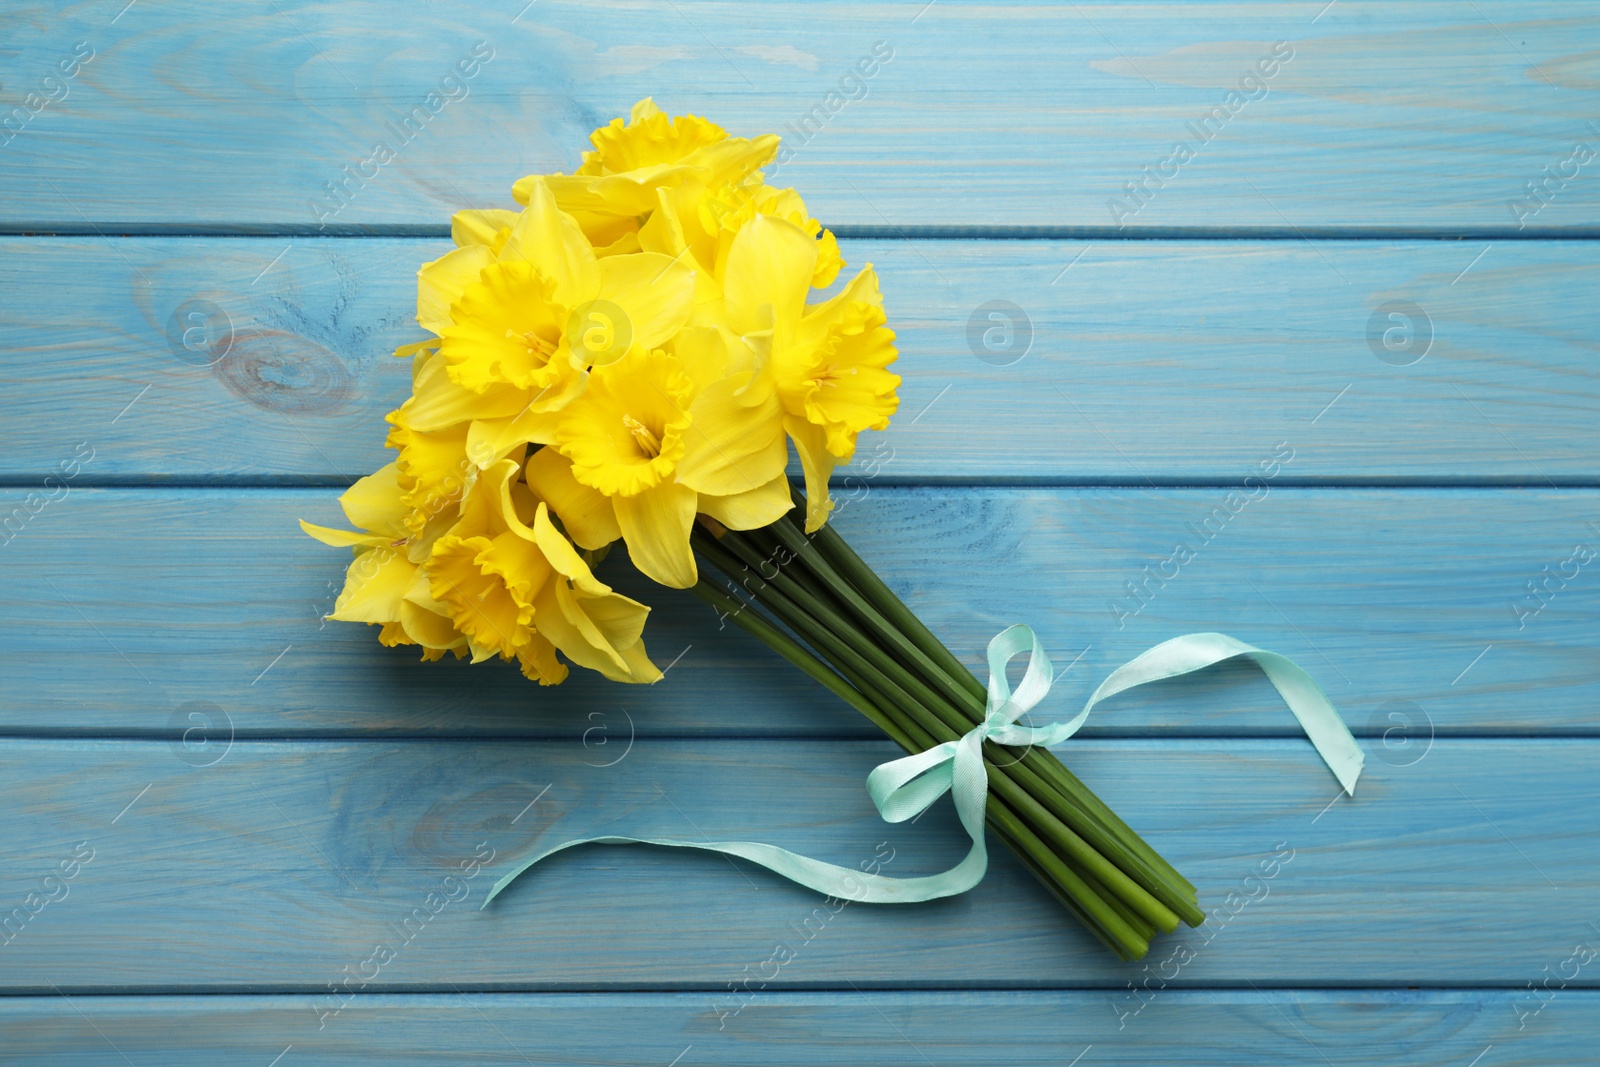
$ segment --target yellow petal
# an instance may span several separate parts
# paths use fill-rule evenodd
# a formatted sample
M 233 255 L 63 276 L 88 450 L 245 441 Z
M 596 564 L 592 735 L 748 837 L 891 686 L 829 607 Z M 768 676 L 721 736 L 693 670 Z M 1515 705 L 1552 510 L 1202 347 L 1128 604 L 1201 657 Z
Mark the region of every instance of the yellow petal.
M 814 288 L 825 288 L 831 285 L 845 265 L 845 261 L 840 250 L 837 239 L 831 230 L 823 229 L 818 240 L 818 258 L 812 284 Z
M 597 260 L 589 241 L 574 218 L 559 210 L 549 189 L 542 180 L 535 180 L 529 190 L 528 206 L 519 216 L 510 236 L 500 254 L 501 261 L 521 260 L 534 264 L 555 283 L 554 296 L 561 305 L 572 308 L 593 297 L 599 282 Z
M 638 253 L 645 250 L 640 242 L 638 232 L 630 230 L 622 234 L 609 244 L 595 246 L 596 257 L 603 258 L 619 255 Z
M 381 546 L 394 539 L 383 535 L 375 535 L 329 528 L 299 520 L 300 528 L 310 536 L 325 544 L 336 547 L 367 546 Z
M 486 550 L 479 554 L 477 561 L 484 573 L 499 576 L 513 599 L 520 606 L 532 608 L 538 592 L 552 575 L 552 567 L 538 545 L 523 538 L 512 530 L 493 538 Z
M 591 570 L 567 539 L 554 526 L 549 517 L 547 504 L 540 503 L 533 526 L 536 542 L 554 569 L 575 584 L 579 590 L 589 595 L 600 596 L 611 593 L 611 588 L 594 577 Z
M 408 598 L 400 604 L 399 624 L 410 641 L 427 649 L 445 651 L 465 648 L 467 642 L 466 637 L 455 630 L 449 618 L 423 608 L 414 603 Z
M 687 486 L 669 482 L 645 490 L 633 496 L 612 498 L 620 529 L 631 559 L 641 572 L 661 584 L 675 588 L 690 588 L 697 580 L 697 571 L 690 545 L 690 533 L 695 514 L 698 494 Z
M 778 343 L 783 343 L 798 324 L 816 265 L 817 243 L 792 223 L 758 214 L 737 233 L 730 249 L 723 286 L 729 324 L 739 334 L 775 328 Z
M 450 612 L 449 607 L 433 598 L 426 567 L 418 566 L 413 581 L 404 598 L 407 603 L 448 619 Z
M 703 177 L 705 184 L 713 187 L 737 182 L 771 161 L 776 155 L 780 141 L 777 135 L 764 134 L 750 139 L 730 137 L 697 149 L 679 161 L 679 166 Z
M 650 607 L 620 594 L 612 593 L 602 597 L 576 596 L 575 602 L 612 648 L 620 651 L 640 642 Z
M 449 361 L 441 353 L 432 358 L 414 381 L 413 395 L 401 408 L 407 428 L 429 434 L 460 426 L 464 436 L 465 428 L 461 425 L 476 419 L 513 415 L 527 406 L 527 391 L 510 384 L 485 383 L 483 391 L 475 391 L 463 387 L 451 378 Z
M 658 207 L 635 235 L 642 250 L 664 254 L 673 258 L 678 258 L 690 250 L 677 209 L 673 190 L 660 187 L 657 191 Z
M 466 209 L 455 213 L 452 217 L 452 238 L 458 246 L 483 245 L 493 248 L 501 234 L 510 230 L 516 223 L 518 212 L 502 209 Z
M 407 536 L 406 520 L 410 512 L 400 485 L 398 463 L 391 462 L 372 474 L 360 479 L 341 495 L 340 502 L 345 515 L 354 526 L 378 534 L 386 534 L 395 539 Z
M 652 682 L 662 676 L 645 654 L 640 635 L 650 608 L 615 592 L 603 597 L 584 597 L 559 580 L 552 584 L 553 596 L 548 593 L 542 596 L 535 613 L 558 648 L 574 662 L 598 671 L 613 680 L 631 682 Z
M 621 155 L 602 162 L 599 151 L 586 154 L 584 163 L 574 175 L 529 176 L 519 180 L 513 187 L 513 198 L 525 203 L 530 202 L 535 184 L 545 182 L 562 210 L 587 218 L 608 215 L 623 220 L 645 215 L 658 207 L 656 189 L 692 182 L 713 187 L 739 181 L 774 158 L 780 139 L 770 134 L 751 139 L 723 137 L 679 156 L 686 143 L 659 152 L 653 147 L 624 159 Z M 687 115 L 674 122 L 705 122 Z M 611 125 L 620 130 L 620 121 Z
M 486 245 L 474 244 L 454 249 L 442 257 L 424 265 L 418 272 L 418 293 L 417 320 L 422 327 L 436 334 L 442 333 L 450 323 L 450 309 L 468 286 L 477 280 L 482 270 L 494 262 L 494 253 Z
M 455 628 L 469 639 L 476 662 L 495 654 L 510 657 L 530 639 L 534 608 L 516 600 L 500 575 L 486 572 L 478 560 L 493 546 L 489 538 L 446 535 L 435 544 L 428 566 L 431 592 L 435 599 L 449 608 Z
M 786 416 L 784 420 L 785 429 L 793 440 L 805 475 L 807 501 L 806 533 L 813 533 L 824 525 L 833 506 L 828 494 L 828 480 L 839 459 L 828 451 L 824 430 L 799 417 Z
M 542 634 L 534 633 L 528 643 L 518 649 L 517 657 L 524 676 L 543 685 L 560 684 L 568 675 L 568 669 L 556 656 L 556 647 Z
M 532 391 L 541 399 L 562 389 L 578 371 L 563 338 L 571 315 L 554 295 L 555 283 L 537 265 L 516 260 L 493 264 L 467 287 L 452 311 L 452 322 L 441 334 L 440 352 L 453 382 L 479 396 L 509 384 L 522 392 Z
M 599 261 L 600 282 L 597 300 L 606 301 L 621 309 L 632 345 L 649 349 L 665 343 L 685 325 L 692 311 L 695 289 L 693 259 L 687 255 L 677 259 L 657 253 L 638 253 L 633 255 L 611 256 Z M 569 338 L 573 351 L 581 356 L 584 350 L 581 340 Z M 623 324 L 612 323 L 613 331 L 620 336 Z M 606 352 L 616 351 L 615 341 L 605 347 Z M 611 360 L 590 359 L 586 362 L 607 362 Z
M 604 211 L 589 211 L 576 209 L 566 203 L 557 195 L 558 206 L 572 216 L 590 242 L 598 257 L 644 250 L 640 244 L 638 234 L 641 218 L 647 217 L 647 213 L 624 215 L 617 215 Z
M 652 352 L 636 347 L 621 359 L 592 370 L 584 392 L 563 409 L 554 444 L 573 461 L 573 474 L 579 481 L 608 495 L 630 495 L 671 480 L 676 463 L 683 457 L 694 385 L 682 371 L 676 358 L 661 351 Z
M 739 530 L 758 529 L 769 525 L 793 508 L 791 489 L 786 475 L 781 473 L 764 485 L 748 492 L 722 496 L 700 495 L 698 507 L 700 512 L 711 517 L 730 529 Z
M 839 293 L 824 302 L 806 307 L 802 330 L 802 336 L 809 341 L 820 341 L 829 329 L 837 324 L 847 315 L 854 304 L 866 304 L 882 309 L 883 298 L 873 263 L 868 263 L 850 279 Z
M 535 452 L 526 463 L 526 476 L 528 484 L 559 518 L 568 535 L 581 548 L 594 551 L 617 540 L 621 534 L 610 498 L 576 480 L 571 473 L 572 462 L 553 448 L 544 448 Z
M 580 174 L 618 173 L 677 162 L 702 147 L 724 141 L 728 136 L 722 128 L 700 117 L 688 115 L 670 119 L 647 97 L 636 104 L 626 125 L 619 119 L 595 130 L 590 137 L 596 151 L 587 154 Z
M 534 531 L 526 524 L 533 521 L 538 502 L 518 479 L 522 465 L 520 460 L 503 459 L 484 471 L 474 489 L 474 504 L 480 500 L 494 513 L 488 524 L 497 532 L 509 531 L 529 542 L 536 541 Z
M 662 673 L 648 657 L 643 640 L 637 640 L 625 646 L 613 646 L 623 665 L 622 669 L 602 664 L 598 669 L 609 680 L 633 684 L 648 684 L 660 680 Z M 608 610 L 614 602 L 625 602 L 639 610 L 638 621 L 642 627 L 644 615 L 649 609 L 616 594 L 602 601 L 586 600 L 581 602 L 592 615 L 598 610 Z M 604 623 L 596 623 L 601 626 L 602 632 L 606 632 Z M 604 604 L 605 608 L 595 607 Z
M 698 393 L 730 374 L 730 357 L 723 331 L 713 327 L 687 326 L 674 337 L 671 351 L 677 357 L 684 372 L 693 384 L 693 392 Z M 730 335 L 736 342 L 738 335 Z
M 559 412 L 538 412 L 526 410 L 519 414 L 493 419 L 476 420 L 470 426 L 467 437 L 468 454 L 490 464 L 497 462 L 529 443 L 544 444 L 554 440 L 556 427 L 560 416 Z
M 697 397 L 690 410 L 690 424 L 684 435 L 686 450 L 677 467 L 677 480 L 701 493 L 726 496 L 760 488 L 783 472 L 787 458 L 782 421 L 783 411 L 775 393 L 765 390 L 754 394 L 755 404 L 744 390 L 748 376 L 726 378 L 709 387 Z
M 329 618 L 345 621 L 376 623 L 392 622 L 398 620 L 401 602 L 413 579 L 415 567 L 403 554 L 387 547 L 379 547 L 358 555 L 347 570 L 346 583 Z
M 546 185 L 562 210 L 577 216 L 639 216 L 653 210 L 657 203 L 655 191 L 657 185 L 673 181 L 683 173 L 683 168 L 668 165 L 638 172 L 625 176 L 538 175 L 521 178 L 513 187 L 513 196 L 520 202 L 529 202 L 538 183 Z
M 601 673 L 610 680 L 627 683 L 640 684 L 649 684 L 661 680 L 662 672 L 648 658 L 643 640 L 619 650 L 627 669 L 625 673 L 615 672 L 602 668 Z
M 530 491 L 517 480 L 522 460 L 518 458 L 499 461 L 475 479 L 462 502 L 459 512 L 459 520 L 450 532 L 460 537 L 479 536 L 492 539 L 512 530 L 526 540 L 532 541 L 535 537 L 526 524 L 532 521 L 538 505 Z
M 549 639 L 561 653 L 578 665 L 597 671 L 621 672 L 626 669 L 626 663 L 619 651 L 609 646 L 601 633 L 586 616 L 574 606 L 576 596 L 567 581 L 556 578 L 541 591 L 534 611 L 540 622 L 540 633 Z
M 405 500 L 411 510 L 406 519 L 406 529 L 414 535 L 420 534 L 430 521 L 448 513 L 452 504 L 459 500 L 475 467 L 466 456 L 466 426 L 438 433 L 423 433 L 413 430 L 406 422 L 406 407 L 399 411 L 388 416 L 393 427 L 386 440 L 388 446 L 398 450 L 399 481 L 405 492 Z
M 557 604 L 564 618 L 582 638 L 583 644 L 604 658 L 595 664 L 594 669 L 604 669 L 605 663 L 609 662 L 611 668 L 620 672 L 625 669 L 625 662 L 607 634 L 589 613 L 590 606 L 600 604 L 607 598 L 583 598 L 569 584 L 559 581 L 555 584 Z
M 753 175 L 737 185 L 725 187 L 708 200 L 705 222 L 716 232 L 717 251 L 715 264 L 720 276 L 724 266 L 728 240 L 755 214 L 774 216 L 794 224 L 817 242 L 817 259 L 811 281 L 812 288 L 825 288 L 831 284 L 844 264 L 836 237 L 811 215 L 802 198 L 792 189 L 774 189 L 761 182 L 758 175 Z

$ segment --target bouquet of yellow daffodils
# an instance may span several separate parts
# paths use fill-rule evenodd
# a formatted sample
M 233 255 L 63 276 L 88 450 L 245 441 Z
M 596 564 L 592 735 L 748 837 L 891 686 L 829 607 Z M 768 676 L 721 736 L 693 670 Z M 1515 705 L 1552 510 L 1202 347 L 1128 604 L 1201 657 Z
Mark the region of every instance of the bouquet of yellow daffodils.
M 662 586 L 690 590 L 858 709 L 911 754 L 943 753 L 872 785 L 885 817 L 905 816 L 906 788 L 931 800 L 952 784 L 971 833 L 981 878 L 985 823 L 1074 915 L 1123 958 L 1143 956 L 1154 933 L 1202 921 L 1194 889 L 1014 721 L 1024 691 L 1010 695 L 999 660 L 1000 699 L 967 670 L 828 526 L 830 472 L 851 458 L 861 431 L 885 429 L 897 406 L 896 349 L 873 268 L 869 263 L 822 300 L 844 266 L 837 243 L 793 190 L 767 187 L 760 169 L 776 155 L 778 137 L 740 138 L 697 116 L 669 117 L 648 100 L 597 132 L 576 173 L 524 177 L 512 189 L 521 210 L 463 210 L 453 217 L 454 250 L 419 269 L 417 321 L 429 337 L 395 353 L 412 360 L 413 395 L 387 418 L 397 460 L 355 484 L 341 499 L 355 533 L 302 524 L 311 537 L 355 551 L 332 618 L 379 625 L 382 644 L 420 646 L 423 658 L 514 659 L 529 679 L 557 685 L 575 664 L 624 683 L 660 680 L 642 639 L 649 607 L 614 591 L 596 572 L 619 540 L 633 566 Z M 859 892 L 818 863 L 766 846 L 725 848 L 834 895 L 884 901 L 930 899 L 973 884 L 971 855 L 953 882 L 854 875 Z M 791 443 L 805 477 L 803 495 L 786 478 Z

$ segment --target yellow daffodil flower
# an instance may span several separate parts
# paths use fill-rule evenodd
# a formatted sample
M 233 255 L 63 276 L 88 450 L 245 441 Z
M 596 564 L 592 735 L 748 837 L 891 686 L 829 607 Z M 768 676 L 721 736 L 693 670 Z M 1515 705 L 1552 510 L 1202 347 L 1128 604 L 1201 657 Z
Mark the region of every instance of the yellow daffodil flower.
M 783 472 L 785 458 L 776 400 L 739 396 L 740 379 L 726 377 L 702 386 L 673 354 L 636 349 L 619 362 L 594 369 L 585 392 L 562 411 L 554 447 L 570 461 L 570 477 L 610 499 L 618 529 L 636 567 L 661 584 L 686 589 L 698 579 L 689 536 L 697 512 L 723 513 L 741 530 L 772 522 L 792 505 Z M 724 503 L 702 502 L 702 495 L 737 498 Z
M 660 679 L 641 638 L 649 609 L 598 580 L 592 567 L 620 539 L 638 570 L 667 587 L 690 587 L 699 579 L 690 534 L 696 520 L 735 531 L 767 527 L 794 506 L 785 470 L 793 440 L 808 487 L 807 531 L 816 531 L 829 515 L 828 480 L 835 466 L 850 459 L 862 429 L 884 429 L 897 406 L 894 339 L 870 263 L 829 300 L 807 304 L 810 289 L 832 286 L 844 265 L 837 242 L 793 190 L 765 186 L 760 170 L 776 153 L 777 137 L 735 138 L 704 118 L 666 116 L 648 98 L 591 137 L 594 147 L 574 174 L 524 177 L 513 190 L 522 210 L 468 209 L 452 216 L 453 250 L 419 269 L 416 318 L 429 337 L 395 351 L 412 359 L 412 395 L 387 417 L 396 460 L 347 491 L 340 500 L 356 532 L 302 524 L 307 534 L 356 552 L 331 618 L 378 624 L 382 643 L 420 645 L 424 655 L 512 660 L 542 685 L 563 681 L 570 662 L 624 682 Z
M 522 444 L 548 442 L 555 427 L 555 413 L 583 389 L 588 366 L 614 360 L 631 347 L 660 345 L 689 320 L 695 284 L 692 267 L 655 252 L 598 257 L 574 219 L 560 210 L 542 181 L 530 186 L 528 207 L 514 217 L 481 215 L 462 220 L 458 228 L 466 243 L 419 270 L 418 323 L 437 334 L 439 362 L 418 372 L 411 409 L 400 420 L 410 432 L 439 433 L 470 422 L 466 444 L 481 469 Z
M 831 285 L 845 264 L 835 236 L 813 217 L 796 191 L 765 186 L 758 172 L 739 182 L 708 189 L 697 183 L 685 183 L 673 189 L 661 189 L 659 206 L 639 229 L 641 248 L 680 258 L 688 254 L 702 268 L 697 278 L 696 304 L 699 309 L 721 298 L 720 279 L 725 276 L 727 258 L 737 233 L 756 215 L 780 218 L 800 228 L 818 243 L 811 285 L 819 289 Z M 715 322 L 714 314 L 696 319 L 708 325 Z
M 774 159 L 779 141 L 774 134 L 750 139 L 729 137 L 723 128 L 695 116 L 668 117 L 648 97 L 635 104 L 626 125 L 620 117 L 590 136 L 595 150 L 585 154 L 583 163 L 573 175 L 528 176 L 515 183 L 512 194 L 519 203 L 530 203 L 533 187 L 541 181 L 547 183 L 561 209 L 576 218 L 597 248 L 635 249 L 640 218 L 657 208 L 657 191 L 688 182 L 711 188 L 739 181 Z
M 443 606 L 432 599 L 410 544 L 411 532 L 406 521 L 412 511 L 399 485 L 397 464 L 392 463 L 357 482 L 339 498 L 348 520 L 364 533 L 337 530 L 300 521 L 304 532 L 328 545 L 354 548 L 355 557 L 347 570 L 346 583 L 327 618 L 381 625 L 380 640 L 385 645 L 411 644 L 423 646 L 423 660 L 439 659 L 447 650 L 463 657 L 468 639 L 453 628 Z
M 646 655 L 640 635 L 650 608 L 618 593 L 594 577 L 586 561 L 552 523 L 548 506 L 520 477 L 522 463 L 507 458 L 484 472 L 462 502 L 460 521 L 434 543 L 427 564 L 430 591 L 466 638 L 475 663 L 494 656 L 517 660 L 528 677 L 550 685 L 564 680 L 568 669 L 554 656 L 557 650 L 572 661 L 619 681 L 652 682 L 661 676 Z
M 870 263 L 832 299 L 812 306 L 805 303 L 818 258 L 817 242 L 792 222 L 759 214 L 742 227 L 729 248 L 724 275 L 724 312 L 728 328 L 762 358 L 763 370 L 781 402 L 784 428 L 794 443 L 804 471 L 808 498 L 807 532 L 813 532 L 823 524 L 831 507 L 826 484 L 835 466 L 852 458 L 857 434 L 866 429 L 885 429 L 898 404 L 899 377 L 885 369 L 897 356 L 893 331 L 887 329 L 875 272 Z

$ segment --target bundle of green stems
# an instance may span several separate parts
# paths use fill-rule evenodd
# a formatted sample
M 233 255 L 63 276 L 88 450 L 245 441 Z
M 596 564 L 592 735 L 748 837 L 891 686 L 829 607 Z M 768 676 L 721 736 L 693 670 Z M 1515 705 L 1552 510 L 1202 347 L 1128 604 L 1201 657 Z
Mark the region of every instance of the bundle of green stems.
M 917 753 L 958 738 L 984 720 L 986 688 L 916 617 L 829 524 L 808 536 L 787 516 L 766 528 L 738 533 L 706 521 L 694 531 L 693 544 L 703 575 L 694 593 L 863 714 L 908 753 Z M 983 745 L 988 784 L 986 823 L 1058 901 L 1114 952 L 1127 961 L 1143 957 L 1155 932 L 1172 932 L 1181 920 L 1195 926 L 1203 922 L 1194 887 L 1121 820 L 1047 749 L 1006 747 L 986 740 Z M 727 578 L 727 587 L 705 576 L 708 567 Z

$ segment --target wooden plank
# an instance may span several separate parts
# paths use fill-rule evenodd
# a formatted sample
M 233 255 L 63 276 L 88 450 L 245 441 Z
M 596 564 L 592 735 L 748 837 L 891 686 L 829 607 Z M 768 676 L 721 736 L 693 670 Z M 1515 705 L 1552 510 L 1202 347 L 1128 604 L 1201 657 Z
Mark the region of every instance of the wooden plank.
M 227 7 L 191 0 L 116 13 L 113 5 L 28 5 L 13 13 L 0 77 L 13 124 L 0 156 L 9 189 L 0 216 L 13 229 L 87 232 L 121 226 L 315 231 L 332 184 L 349 181 L 348 205 L 331 220 L 338 226 L 439 226 L 453 207 L 500 203 L 518 176 L 574 168 L 589 132 L 651 93 L 672 110 L 705 113 L 738 133 L 783 132 L 795 151 L 778 175 L 803 190 L 829 223 L 887 229 L 911 226 L 1056 226 L 1139 231 L 1171 227 L 1296 229 L 1549 231 L 1600 224 L 1600 190 L 1573 146 L 1596 148 L 1590 58 L 1600 33 L 1595 12 L 1551 1 L 1348 2 L 1324 11 L 1302 2 L 1158 4 L 806 3 L 632 5 L 550 1 L 520 12 L 487 2 L 382 13 L 383 34 L 347 9 L 298 0 Z M 65 82 L 45 82 L 79 45 L 94 57 Z M 1138 212 L 1119 216 L 1110 205 L 1132 182 L 1146 183 Z M 1508 205 L 1548 176 L 1546 199 L 1520 218 Z M 875 49 L 893 56 L 864 81 L 840 82 Z M 447 81 L 477 48 L 490 58 L 468 78 Z M 423 108 L 413 132 L 393 132 L 412 108 Z M 381 139 L 397 158 L 371 163 Z M 1264 61 L 1271 75 L 1238 88 Z
M 963 855 L 966 843 L 946 802 L 915 824 L 882 824 L 862 787 L 868 769 L 897 750 L 883 742 L 642 741 L 615 767 L 594 767 L 578 742 L 239 742 L 213 767 L 189 766 L 165 742 L 11 740 L 0 746 L 0 807 L 30 814 L 10 821 L 0 853 L 0 900 L 38 912 L 15 921 L 2 982 L 6 992 L 322 992 L 348 968 L 369 978 L 364 990 L 698 990 L 721 995 L 785 941 L 797 956 L 778 969 L 770 987 L 1125 988 L 1142 970 L 1117 964 L 1004 853 L 975 892 L 921 907 L 823 909 L 822 897 L 721 857 L 615 846 L 568 851 L 482 912 L 487 884 L 517 858 L 572 837 L 606 833 L 764 840 L 854 866 L 878 857 L 889 874 L 933 873 Z M 1600 741 L 1564 740 L 1439 740 L 1423 760 L 1402 768 L 1374 760 L 1354 800 L 1335 800 L 1338 787 L 1305 741 L 1079 741 L 1066 755 L 1084 780 L 1196 883 L 1213 918 L 1162 943 L 1148 963 L 1174 986 L 1522 986 L 1597 936 L 1587 925 L 1600 874 L 1592 840 L 1600 825 Z M 49 904 L 26 903 L 73 853 L 85 858 Z M 1569 985 L 1595 988 L 1600 972 L 1588 966 Z M 363 966 L 383 943 L 394 958 Z M 489 860 L 471 879 L 473 856 Z
M 886 436 L 864 438 L 854 475 L 883 481 L 1000 480 L 1120 484 L 1238 482 L 1286 446 L 1295 457 L 1278 475 L 1285 481 L 1600 483 L 1600 380 L 1594 357 L 1600 310 L 1588 296 L 1600 279 L 1593 243 L 1148 242 L 920 241 L 846 241 L 849 259 L 877 263 L 901 346 L 902 412 Z M 82 484 L 175 480 L 203 483 L 351 480 L 385 462 L 383 416 L 409 393 L 409 368 L 389 351 L 422 335 L 411 323 L 416 266 L 447 246 L 432 240 L 145 239 L 40 239 L 0 241 L 0 278 L 7 290 L 0 331 L 14 357 L 0 373 L 0 400 L 9 420 L 0 478 L 35 485 L 81 442 L 96 451 Z M 1022 315 L 1008 351 L 984 348 L 985 304 L 1005 299 Z M 1397 300 L 1422 309 L 1415 333 L 1380 309 Z M 1385 330 L 1394 344 L 1415 346 L 1395 356 L 1381 346 Z M 219 360 L 208 347 L 232 340 Z
M 749 1064 L 757 1046 L 762 1065 L 812 1067 L 847 1054 L 856 1062 L 906 1065 L 996 1063 L 1058 1067 L 1080 1053 L 1084 1064 L 1184 1063 L 1207 1067 L 1320 1067 L 1373 1062 L 1374 1055 L 1413 1067 L 1460 1067 L 1490 1047 L 1496 1064 L 1581 1063 L 1600 1019 L 1600 994 L 1564 990 L 1518 1031 L 1530 995 L 1513 991 L 1308 991 L 1260 992 L 1173 991 L 1154 997 L 1145 1012 L 1122 1028 L 1115 998 L 1084 992 L 764 993 L 723 1028 L 702 994 L 372 994 L 361 997 L 320 1031 L 302 996 L 4 998 L 0 1011 L 14 1063 L 113 1067 L 262 1062 L 288 1048 L 283 1062 L 310 1067 L 347 1067 L 354 1064 L 482 1063 L 665 1064 L 676 1054 L 684 1064 Z
M 1222 523 L 1227 490 L 954 490 L 879 488 L 846 506 L 837 521 L 854 544 L 977 672 L 988 639 L 1013 621 L 1033 624 L 1062 672 L 1050 708 L 1064 716 L 1114 667 L 1174 634 L 1218 629 L 1295 657 L 1321 681 L 1354 730 L 1395 759 L 1434 734 L 1599 733 L 1600 665 L 1593 652 L 1600 611 L 1592 572 L 1600 498 L 1590 491 L 1271 490 Z M 242 735 L 538 736 L 589 740 L 597 763 L 614 757 L 632 735 L 877 737 L 875 728 L 688 595 L 649 585 L 619 559 L 600 573 L 656 608 L 645 639 L 668 678 L 653 687 L 623 687 L 580 672 L 559 688 L 536 688 L 509 664 L 419 663 L 411 651 L 379 647 L 372 627 L 321 621 L 341 583 L 346 557 L 299 534 L 296 517 L 338 525 L 335 490 L 79 490 L 47 506 L 3 550 L 12 610 L 0 618 L 0 728 L 10 732 L 176 734 L 190 728 L 189 708 Z M 1088 723 L 1088 735 L 1300 735 L 1274 690 L 1251 668 L 1240 666 L 1118 697 Z M 1195 549 L 1195 559 L 1164 568 L 1179 541 Z M 7 490 L 0 507 L 9 513 L 27 498 Z

